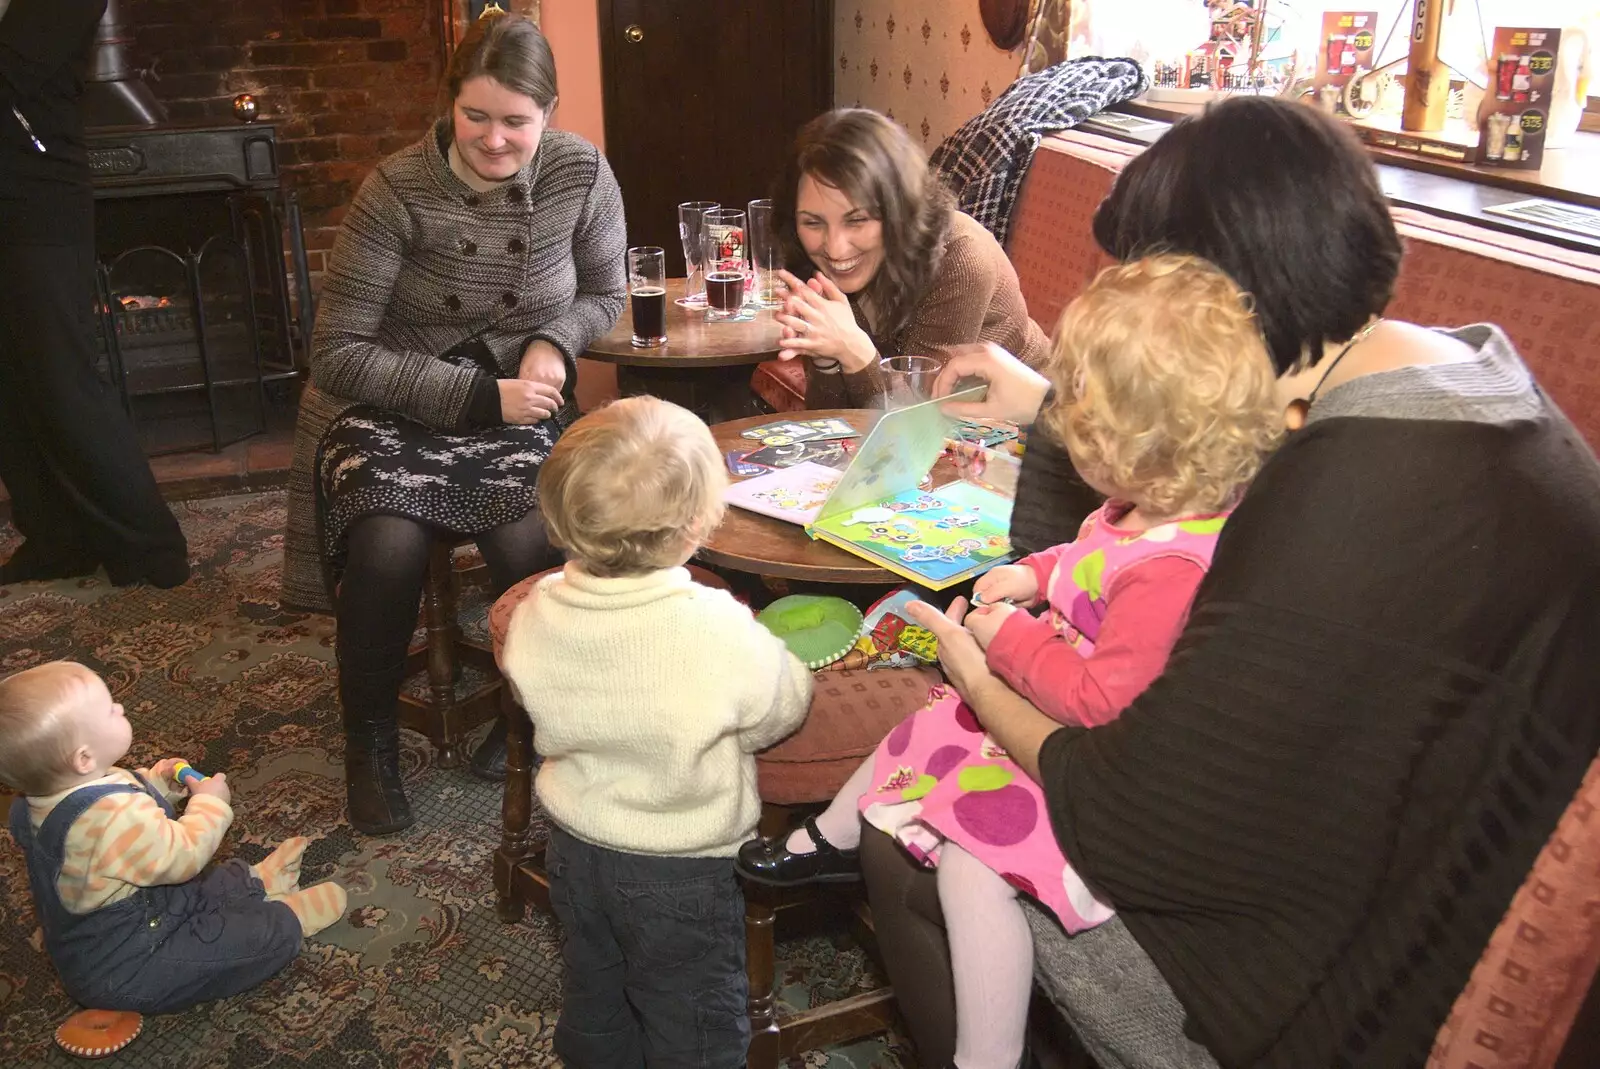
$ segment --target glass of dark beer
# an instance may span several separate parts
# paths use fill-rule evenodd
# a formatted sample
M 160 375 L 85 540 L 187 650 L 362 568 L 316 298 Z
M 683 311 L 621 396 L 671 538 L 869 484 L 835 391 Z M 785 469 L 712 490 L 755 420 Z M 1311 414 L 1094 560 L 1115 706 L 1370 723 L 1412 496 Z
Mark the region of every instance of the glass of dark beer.
M 666 293 L 665 254 L 661 247 L 647 246 L 627 249 L 627 265 L 633 329 L 631 341 L 633 346 L 641 348 L 657 347 L 666 343 L 665 316 Z
M 703 262 L 706 274 L 707 321 L 727 320 L 736 317 L 742 309 L 746 278 L 746 212 L 732 209 L 719 209 L 705 213 L 705 221 Z

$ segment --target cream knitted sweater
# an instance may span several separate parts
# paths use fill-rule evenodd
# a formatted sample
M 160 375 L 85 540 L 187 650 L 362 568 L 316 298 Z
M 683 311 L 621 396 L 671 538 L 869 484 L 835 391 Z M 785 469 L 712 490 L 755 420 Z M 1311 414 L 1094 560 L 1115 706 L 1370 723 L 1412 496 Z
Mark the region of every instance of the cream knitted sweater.
M 812 680 L 805 667 L 730 594 L 695 584 L 683 567 L 632 577 L 599 579 L 570 562 L 561 573 L 544 578 L 512 616 L 500 663 L 518 701 L 533 721 L 536 750 L 545 758 L 536 778 L 536 793 L 550 817 L 567 832 L 594 844 L 629 853 L 683 856 L 732 856 L 755 832 L 760 810 L 754 755 L 797 729 L 809 707 Z

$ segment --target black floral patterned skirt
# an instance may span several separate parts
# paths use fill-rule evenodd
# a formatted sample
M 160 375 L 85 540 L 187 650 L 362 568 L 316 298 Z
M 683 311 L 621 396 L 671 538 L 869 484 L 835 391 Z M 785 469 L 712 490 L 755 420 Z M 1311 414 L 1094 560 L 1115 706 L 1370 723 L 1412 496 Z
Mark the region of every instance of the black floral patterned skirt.
M 407 517 L 459 536 L 475 535 L 523 518 L 537 503 L 536 478 L 561 430 L 555 419 L 528 426 L 507 426 L 456 435 L 438 432 L 412 420 L 372 407 L 353 408 L 335 421 L 324 436 L 318 462 L 318 478 L 324 505 L 324 550 L 338 575 L 343 571 L 347 532 L 356 520 L 375 513 Z

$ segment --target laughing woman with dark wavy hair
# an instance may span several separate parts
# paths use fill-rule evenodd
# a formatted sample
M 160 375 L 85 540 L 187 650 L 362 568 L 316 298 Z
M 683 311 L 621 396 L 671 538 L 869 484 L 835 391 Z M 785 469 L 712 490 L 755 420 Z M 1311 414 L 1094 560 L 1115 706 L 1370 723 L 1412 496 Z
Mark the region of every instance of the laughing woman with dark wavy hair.
M 790 272 L 782 274 L 790 292 L 777 318 L 784 325 L 782 359 L 806 358 L 808 408 L 873 406 L 884 393 L 879 358 L 901 355 L 943 355 L 951 346 L 992 340 L 1032 366 L 1044 361 L 1047 336 L 1029 317 L 1015 271 L 996 239 L 972 218 L 956 210 L 953 199 L 929 170 L 926 157 L 900 125 L 869 109 L 839 109 L 821 115 L 801 129 L 775 194 L 775 212 Z

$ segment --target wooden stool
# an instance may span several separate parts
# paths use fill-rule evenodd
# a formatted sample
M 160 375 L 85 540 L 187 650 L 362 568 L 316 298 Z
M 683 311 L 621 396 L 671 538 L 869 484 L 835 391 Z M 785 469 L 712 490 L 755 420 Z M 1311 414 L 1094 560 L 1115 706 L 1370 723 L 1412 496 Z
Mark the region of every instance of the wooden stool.
M 828 670 L 817 672 L 810 712 L 799 732 L 757 756 L 758 789 L 764 805 L 760 833 L 765 836 L 783 834 L 791 825 L 791 810 L 829 802 L 892 727 L 926 704 L 929 689 L 942 679 L 935 669 L 914 669 Z M 780 1017 L 777 1011 L 775 984 L 775 926 L 779 914 L 833 903 L 847 906 L 852 933 L 865 948 L 875 948 L 871 916 L 861 884 L 823 885 L 779 889 L 745 881 L 747 961 L 751 1031 L 748 1069 L 775 1069 L 781 1060 L 818 1047 L 864 1038 L 889 1028 L 895 1013 L 894 992 L 886 987 Z
M 460 743 L 471 730 L 496 716 L 499 692 L 504 689 L 489 645 L 465 639 L 457 618 L 459 580 L 454 567 L 453 551 L 472 539 L 436 538 L 431 548 L 423 602 L 425 641 L 408 651 L 406 667 L 407 678 L 426 667 L 429 683 L 426 699 L 400 691 L 398 711 L 400 725 L 428 736 L 434 745 L 440 768 L 455 768 L 461 764 Z M 457 686 L 463 665 L 470 665 L 486 675 L 488 681 L 462 694 Z

